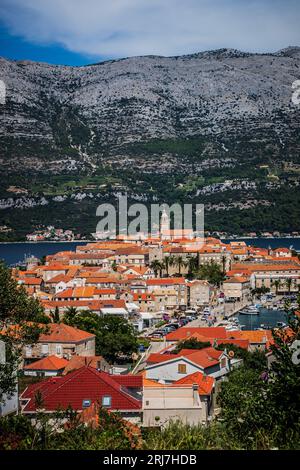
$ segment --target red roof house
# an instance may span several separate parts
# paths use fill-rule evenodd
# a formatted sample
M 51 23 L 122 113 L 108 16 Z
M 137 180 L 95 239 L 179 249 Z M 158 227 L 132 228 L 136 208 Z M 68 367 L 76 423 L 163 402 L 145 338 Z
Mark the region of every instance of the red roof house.
M 80 412 L 89 407 L 94 403 L 98 403 L 109 410 L 130 413 L 140 413 L 142 405 L 137 393 L 137 389 L 142 390 L 142 376 L 122 376 L 121 381 L 118 376 L 114 376 L 102 371 L 99 371 L 91 367 L 85 366 L 64 376 L 54 377 L 45 380 L 28 386 L 20 396 L 21 407 L 24 414 L 33 414 L 37 411 L 37 407 L 35 397 L 37 392 L 40 392 L 43 405 L 43 409 L 47 412 L 54 412 L 59 409 L 66 409 L 70 407 L 74 410 Z
M 226 339 L 227 337 L 226 331 L 224 327 L 182 327 L 166 335 L 166 341 L 175 342 L 184 340 L 189 339 L 192 335 L 196 333 L 208 339 Z
M 63 372 L 64 368 L 68 365 L 68 361 L 64 358 L 60 358 L 54 355 L 50 355 L 52 356 L 45 357 L 30 364 L 24 366 L 23 370 L 25 375 L 37 376 L 40 375 L 49 376 L 58 375 Z
M 192 385 L 196 384 L 198 385 L 198 389 L 199 395 L 210 395 L 213 391 L 215 383 L 215 381 L 212 377 L 205 375 L 200 372 L 196 372 L 180 379 L 173 383 L 173 385 L 186 385 L 190 384 Z

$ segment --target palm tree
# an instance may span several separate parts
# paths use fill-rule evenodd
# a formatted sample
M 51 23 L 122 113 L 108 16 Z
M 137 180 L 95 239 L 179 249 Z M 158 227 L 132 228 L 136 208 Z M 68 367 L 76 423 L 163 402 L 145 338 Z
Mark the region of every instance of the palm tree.
M 281 281 L 278 279 L 276 279 L 276 280 L 272 282 L 272 286 L 276 287 L 275 288 L 275 292 L 277 296 L 278 295 L 278 291 L 280 286 L 281 286 Z
M 75 316 L 76 316 L 78 312 L 76 308 L 74 307 L 69 307 L 66 311 L 63 317 L 63 322 L 70 325 L 73 321 Z
M 60 323 L 60 319 L 59 310 L 57 306 L 56 306 L 54 311 L 51 311 L 50 314 L 51 319 L 52 323 Z
M 186 266 L 187 264 L 183 257 L 180 255 L 176 257 L 176 264 L 178 267 L 178 271 L 179 275 L 181 275 L 181 271 L 182 267 Z
M 188 258 L 187 263 L 188 269 L 188 273 L 189 275 L 193 275 L 197 270 L 198 266 L 198 262 L 196 257 L 192 256 Z
M 175 266 L 176 264 L 176 257 L 174 255 L 170 255 L 169 258 L 168 262 L 170 267 Z
M 162 270 L 161 269 L 161 264 L 159 260 L 155 259 L 150 263 L 150 267 L 154 272 L 155 276 L 157 279 L 158 271 Z
M 291 278 L 287 278 L 285 281 L 285 285 L 286 285 L 288 290 L 288 294 L 290 294 L 292 282 L 292 279 Z
M 163 260 L 164 268 L 165 266 L 167 276 L 169 276 L 169 272 L 170 260 L 170 256 L 165 256 Z

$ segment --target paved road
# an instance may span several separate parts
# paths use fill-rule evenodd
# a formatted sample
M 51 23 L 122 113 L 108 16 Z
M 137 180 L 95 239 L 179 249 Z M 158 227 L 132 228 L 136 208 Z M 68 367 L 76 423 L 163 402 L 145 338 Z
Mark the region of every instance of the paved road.
M 151 346 L 148 352 L 144 355 L 142 360 L 139 365 L 134 372 L 136 375 L 139 371 L 140 372 L 145 368 L 147 359 L 148 358 L 150 354 L 158 352 L 164 348 L 165 346 L 166 348 L 165 341 L 157 342 L 151 342 L 150 345 Z

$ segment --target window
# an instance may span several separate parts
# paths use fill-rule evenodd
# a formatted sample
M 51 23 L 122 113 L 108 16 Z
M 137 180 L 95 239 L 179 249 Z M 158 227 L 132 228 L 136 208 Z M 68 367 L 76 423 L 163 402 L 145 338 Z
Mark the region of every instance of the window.
M 102 406 L 106 407 L 110 407 L 111 405 L 111 396 L 103 396 L 102 399 Z
M 48 354 L 48 344 L 42 344 L 41 350 L 42 348 L 42 354 Z
M 226 367 L 226 358 L 222 358 L 221 362 L 221 366 L 222 368 Z
M 58 355 L 62 354 L 62 349 L 61 345 L 56 345 L 56 354 L 60 354 Z
M 178 364 L 178 373 L 181 374 L 186 374 L 186 364 Z
M 91 400 L 89 399 L 84 399 L 82 402 L 82 408 L 86 408 L 90 407 L 91 403 Z

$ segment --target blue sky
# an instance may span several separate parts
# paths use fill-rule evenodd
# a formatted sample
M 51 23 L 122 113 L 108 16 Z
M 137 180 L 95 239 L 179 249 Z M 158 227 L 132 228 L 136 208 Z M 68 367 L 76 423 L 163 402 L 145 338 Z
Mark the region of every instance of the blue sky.
M 59 64 L 82 65 L 107 59 L 149 54 L 168 55 L 177 55 L 225 47 L 237 48 L 245 51 L 260 52 L 275 51 L 290 45 L 300 45 L 300 0 L 83 0 L 0 0 L 0 55 L 8 58 L 33 60 Z

